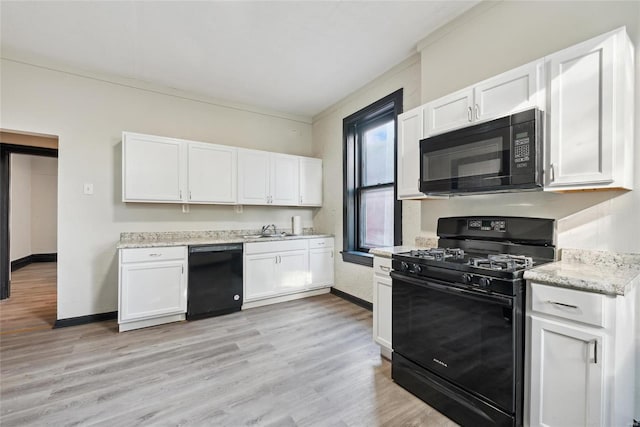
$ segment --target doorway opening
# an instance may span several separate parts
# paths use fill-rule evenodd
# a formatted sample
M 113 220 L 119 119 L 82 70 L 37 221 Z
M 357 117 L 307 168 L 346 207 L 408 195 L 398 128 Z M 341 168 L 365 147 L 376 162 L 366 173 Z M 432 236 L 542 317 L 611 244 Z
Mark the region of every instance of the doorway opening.
M 16 333 L 31 330 L 52 328 L 57 318 L 57 220 L 58 137 L 53 136 L 1 130 L 0 135 L 0 305 L 0 334 Z

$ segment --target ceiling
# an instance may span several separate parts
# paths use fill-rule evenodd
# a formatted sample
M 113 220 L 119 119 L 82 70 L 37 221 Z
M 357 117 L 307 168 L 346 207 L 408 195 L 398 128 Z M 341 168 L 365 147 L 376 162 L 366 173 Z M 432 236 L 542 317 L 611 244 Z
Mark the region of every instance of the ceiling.
M 249 105 L 301 116 L 312 117 L 415 53 L 415 44 L 434 30 L 470 8 L 479 1 L 217 1 L 2 1 L 0 5 L 1 23 L 0 34 L 2 57 L 25 56 L 33 62 L 62 64 L 73 69 L 135 79 L 229 102 Z

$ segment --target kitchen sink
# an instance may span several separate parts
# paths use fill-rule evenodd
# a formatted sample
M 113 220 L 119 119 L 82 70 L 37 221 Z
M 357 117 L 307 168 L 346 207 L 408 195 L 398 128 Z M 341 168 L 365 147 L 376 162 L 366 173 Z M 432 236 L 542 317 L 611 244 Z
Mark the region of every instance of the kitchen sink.
M 292 234 L 284 232 L 279 232 L 281 233 L 269 234 L 260 234 L 248 235 L 244 235 L 243 238 L 248 240 L 266 238 L 274 238 L 292 236 Z

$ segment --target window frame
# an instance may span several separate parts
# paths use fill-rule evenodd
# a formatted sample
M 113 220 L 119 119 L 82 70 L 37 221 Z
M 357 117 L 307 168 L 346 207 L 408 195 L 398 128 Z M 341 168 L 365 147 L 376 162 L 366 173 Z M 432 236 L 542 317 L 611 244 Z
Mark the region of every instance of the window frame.
M 392 93 L 343 119 L 343 246 L 342 257 L 343 261 L 368 266 L 373 266 L 373 256 L 367 248 L 358 247 L 360 230 L 359 217 L 359 196 L 362 188 L 369 189 L 388 187 L 393 185 L 394 211 L 393 241 L 395 246 L 402 245 L 402 202 L 397 199 L 397 179 L 398 115 L 402 113 L 403 88 Z M 394 122 L 394 154 L 393 163 L 394 167 L 393 184 L 378 184 L 367 186 L 360 186 L 361 165 L 360 158 L 360 133 L 362 128 L 382 120 L 387 116 L 391 116 Z

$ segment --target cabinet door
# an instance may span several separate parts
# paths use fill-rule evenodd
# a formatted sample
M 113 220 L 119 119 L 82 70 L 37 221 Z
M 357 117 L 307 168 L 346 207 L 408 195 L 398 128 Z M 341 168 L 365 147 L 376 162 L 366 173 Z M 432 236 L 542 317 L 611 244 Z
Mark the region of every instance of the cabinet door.
M 392 349 L 392 279 L 388 276 L 374 274 L 374 300 L 373 305 L 374 309 L 373 318 L 373 327 L 374 341 L 390 350 Z
M 276 205 L 294 206 L 299 204 L 299 158 L 295 156 L 271 153 L 270 178 L 270 203 Z
M 275 254 L 266 254 L 246 255 L 244 258 L 244 300 L 247 301 L 273 296 L 276 292 L 277 276 L 277 258 Z
M 185 261 L 165 261 L 163 262 L 153 262 L 122 264 L 121 270 L 119 322 L 157 317 L 164 315 L 186 313 L 187 293 L 185 275 Z
M 549 162 L 546 175 L 547 185 L 551 187 L 571 185 L 598 184 L 605 184 L 612 181 L 613 160 L 613 129 L 614 37 L 593 39 L 561 51 L 547 57 L 550 91 L 548 140 Z
M 603 426 L 603 367 L 606 356 L 603 352 L 603 336 L 595 333 L 591 329 L 547 320 L 531 315 L 532 335 L 531 348 L 536 350 L 531 356 L 530 418 L 530 426 Z
M 310 275 L 309 282 L 309 287 L 329 286 L 333 285 L 334 275 L 334 248 L 324 248 L 322 249 L 310 249 L 309 254 L 309 269 Z
M 452 129 L 470 124 L 472 120 L 473 90 L 471 87 L 432 101 L 425 105 L 427 125 L 425 137 L 444 132 Z
M 203 143 L 188 143 L 188 201 L 195 203 L 236 203 L 237 154 L 237 148 Z
M 184 181 L 183 146 L 182 141 L 167 138 L 128 133 L 123 133 L 123 201 L 172 202 L 183 202 Z
M 423 107 L 417 107 L 398 116 L 398 137 L 397 166 L 398 188 L 398 199 L 414 199 L 425 198 L 425 195 L 419 191 L 419 180 L 420 176 L 419 165 L 420 161 L 419 142 L 422 138 L 423 122 Z
M 320 159 L 304 157 L 299 157 L 299 169 L 300 195 L 299 204 L 305 206 L 322 206 L 322 181 L 323 177 L 322 172 L 322 160 Z
M 293 251 L 281 252 L 277 254 L 277 291 L 280 293 L 286 293 L 299 290 L 303 290 L 306 286 L 308 282 L 308 250 Z
M 514 69 L 482 82 L 474 87 L 474 121 L 482 121 L 495 119 L 515 112 L 537 107 L 544 108 L 543 85 L 543 76 L 544 59 Z
M 238 203 L 243 204 L 267 205 L 270 193 L 269 183 L 270 179 L 270 153 L 256 150 L 244 150 L 238 150 Z

